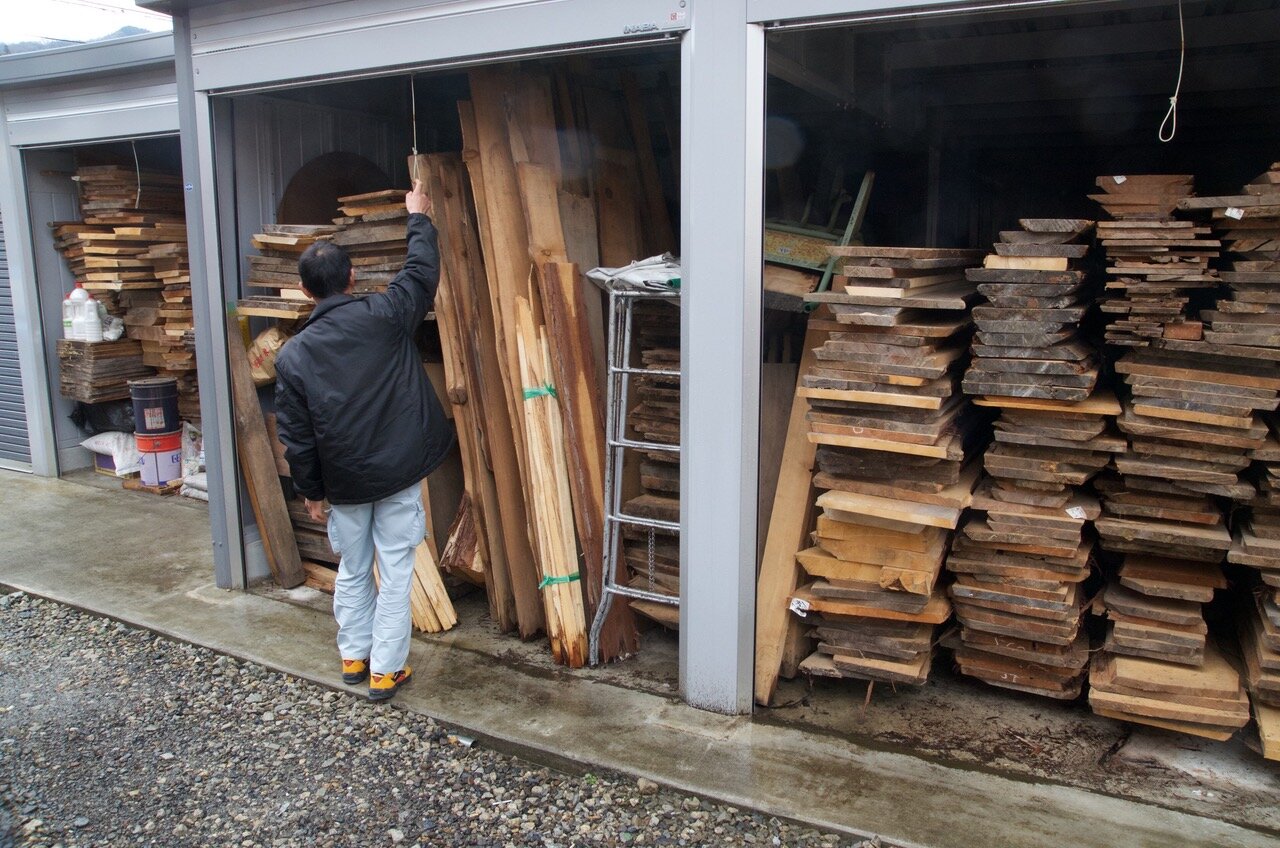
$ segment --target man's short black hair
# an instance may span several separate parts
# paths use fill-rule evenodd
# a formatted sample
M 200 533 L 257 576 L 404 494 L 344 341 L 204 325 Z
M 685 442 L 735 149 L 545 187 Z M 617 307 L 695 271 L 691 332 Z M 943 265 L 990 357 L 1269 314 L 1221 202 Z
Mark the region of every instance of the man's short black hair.
M 317 299 L 322 299 L 345 291 L 348 285 L 352 265 L 349 257 L 344 248 L 329 241 L 318 241 L 307 248 L 300 257 L 298 269 L 302 281 L 307 290 Z

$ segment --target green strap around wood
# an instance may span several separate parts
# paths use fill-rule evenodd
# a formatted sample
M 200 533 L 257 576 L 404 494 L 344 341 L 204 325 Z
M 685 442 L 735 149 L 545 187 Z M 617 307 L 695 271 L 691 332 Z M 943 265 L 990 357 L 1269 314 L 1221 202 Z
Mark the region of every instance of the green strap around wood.
M 542 579 L 538 585 L 540 591 L 550 585 L 561 584 L 572 582 L 580 580 L 580 572 L 576 572 L 569 575 L 561 576 L 547 576 Z
M 532 399 L 543 396 L 557 396 L 554 386 L 550 384 L 538 387 L 526 387 L 523 391 L 523 396 L 526 401 Z

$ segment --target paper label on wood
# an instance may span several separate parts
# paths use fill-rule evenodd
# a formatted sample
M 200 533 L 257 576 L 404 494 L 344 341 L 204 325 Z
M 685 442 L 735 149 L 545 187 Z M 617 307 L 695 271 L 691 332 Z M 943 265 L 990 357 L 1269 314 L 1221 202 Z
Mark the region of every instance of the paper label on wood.
M 789 608 L 792 612 L 801 617 L 806 617 L 810 608 L 809 602 L 802 598 L 793 597 L 789 604 Z

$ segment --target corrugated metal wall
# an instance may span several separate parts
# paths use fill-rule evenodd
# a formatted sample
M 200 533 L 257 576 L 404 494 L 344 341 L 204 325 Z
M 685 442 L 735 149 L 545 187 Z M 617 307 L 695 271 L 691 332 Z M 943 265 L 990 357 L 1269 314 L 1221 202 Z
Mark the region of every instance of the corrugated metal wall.
M 15 319 L 2 221 L 0 221 L 0 461 L 29 465 L 30 454 L 15 326 Z

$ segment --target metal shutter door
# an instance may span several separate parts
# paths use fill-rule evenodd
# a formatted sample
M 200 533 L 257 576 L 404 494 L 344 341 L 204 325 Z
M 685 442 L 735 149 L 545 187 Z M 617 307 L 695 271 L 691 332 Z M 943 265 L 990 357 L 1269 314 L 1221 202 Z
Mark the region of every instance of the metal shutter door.
M 29 468 L 30 452 L 17 345 L 14 310 L 11 293 L 6 249 L 3 236 L 3 224 L 0 220 L 0 464 L 9 465 L 16 463 Z

